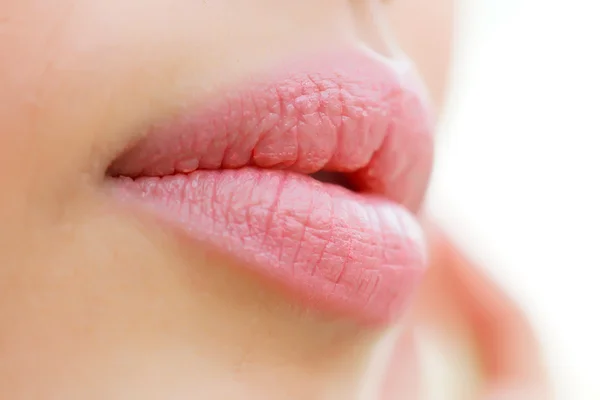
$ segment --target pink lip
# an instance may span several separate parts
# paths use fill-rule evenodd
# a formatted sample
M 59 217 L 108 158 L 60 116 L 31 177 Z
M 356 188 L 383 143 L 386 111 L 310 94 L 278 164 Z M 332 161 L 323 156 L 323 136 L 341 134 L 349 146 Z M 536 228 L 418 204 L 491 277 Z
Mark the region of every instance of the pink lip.
M 232 91 L 192 112 L 183 112 L 166 123 L 153 126 L 145 137 L 114 162 L 110 169 L 121 195 L 147 204 L 158 215 L 182 227 L 199 242 L 226 252 L 308 305 L 372 323 L 389 323 L 401 315 L 424 271 L 425 261 L 423 239 L 411 211 L 417 211 L 424 196 L 432 163 L 432 123 L 420 83 L 410 68 L 399 69 L 362 51 L 349 50 L 298 62 L 291 67 L 270 71 L 270 76 Z M 321 182 L 307 175 L 322 171 L 342 173 L 358 193 L 334 184 Z

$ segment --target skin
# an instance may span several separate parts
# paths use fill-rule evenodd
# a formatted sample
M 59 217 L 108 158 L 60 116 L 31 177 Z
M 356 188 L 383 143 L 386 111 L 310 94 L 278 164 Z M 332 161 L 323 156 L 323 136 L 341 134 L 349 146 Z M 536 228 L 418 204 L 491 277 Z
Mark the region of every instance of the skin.
M 195 397 L 230 399 L 348 399 L 390 397 L 415 390 L 415 380 L 403 379 L 404 384 L 383 389 L 390 352 L 379 349 L 398 342 L 398 329 L 374 329 L 300 308 L 271 287 L 242 272 L 231 261 L 168 235 L 160 228 L 118 210 L 105 190 L 104 172 L 108 164 L 147 119 L 168 111 L 190 96 L 209 98 L 223 85 L 233 84 L 256 70 L 302 50 L 362 41 L 383 54 L 399 47 L 412 56 L 430 87 L 434 102 L 440 106 L 451 48 L 452 4 L 450 0 L 406 0 L 382 4 L 374 1 L 188 0 L 53 0 L 22 0 L 0 2 L 0 178 L 0 274 L 0 399 L 150 399 Z M 447 287 L 426 282 L 414 315 L 403 323 L 405 333 L 422 323 L 444 332 L 450 324 L 427 322 L 437 319 L 427 287 L 449 294 Z M 389 373 L 405 377 L 401 370 L 412 370 L 414 347 L 409 340 L 396 354 L 401 367 Z

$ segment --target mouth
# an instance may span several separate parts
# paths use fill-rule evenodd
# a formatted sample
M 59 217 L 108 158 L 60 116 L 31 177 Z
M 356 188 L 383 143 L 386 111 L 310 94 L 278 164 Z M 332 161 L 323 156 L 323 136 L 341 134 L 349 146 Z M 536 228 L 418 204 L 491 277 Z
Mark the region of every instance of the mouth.
M 118 196 L 136 204 L 144 204 L 149 212 L 187 232 L 199 246 L 212 247 L 232 257 L 248 268 L 284 289 L 285 293 L 310 307 L 351 317 L 366 323 L 389 324 L 401 316 L 423 273 L 426 261 L 422 235 L 415 216 L 423 200 L 432 166 L 433 151 L 432 120 L 422 86 L 413 70 L 404 62 L 391 63 L 361 51 L 349 50 L 307 59 L 270 72 L 264 77 L 225 93 L 214 101 L 204 102 L 196 109 L 187 108 L 171 118 L 150 127 L 144 136 L 126 149 L 109 167 L 107 175 Z

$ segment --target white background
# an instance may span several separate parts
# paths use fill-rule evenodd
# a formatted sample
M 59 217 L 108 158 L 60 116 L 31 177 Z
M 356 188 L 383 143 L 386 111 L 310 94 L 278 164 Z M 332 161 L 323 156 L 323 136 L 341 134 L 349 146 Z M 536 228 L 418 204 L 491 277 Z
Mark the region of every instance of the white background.
M 460 13 L 460 30 L 456 64 L 445 118 L 440 134 L 438 168 L 430 198 L 429 208 L 522 306 L 536 328 L 547 355 L 549 370 L 556 383 L 559 399 L 600 399 L 600 66 L 600 0 L 463 0 Z

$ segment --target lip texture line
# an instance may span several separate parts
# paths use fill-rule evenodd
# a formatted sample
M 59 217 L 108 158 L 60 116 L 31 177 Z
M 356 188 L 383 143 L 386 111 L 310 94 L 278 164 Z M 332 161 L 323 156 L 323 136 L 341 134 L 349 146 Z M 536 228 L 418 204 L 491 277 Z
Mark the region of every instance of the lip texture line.
M 432 151 L 431 118 L 418 82 L 409 70 L 401 74 L 391 66 L 362 52 L 349 51 L 308 60 L 274 73 L 263 83 L 254 83 L 205 105 L 199 110 L 183 113 L 167 123 L 153 126 L 144 138 L 115 161 L 109 171 L 121 197 L 142 201 L 161 217 L 183 228 L 196 240 L 231 255 L 256 272 L 280 284 L 285 290 L 311 306 L 346 314 L 367 322 L 388 323 L 401 315 L 424 270 L 425 254 L 421 231 L 411 212 L 419 208 L 431 169 Z M 306 175 L 320 171 L 343 172 L 360 194 L 330 183 L 320 182 Z

